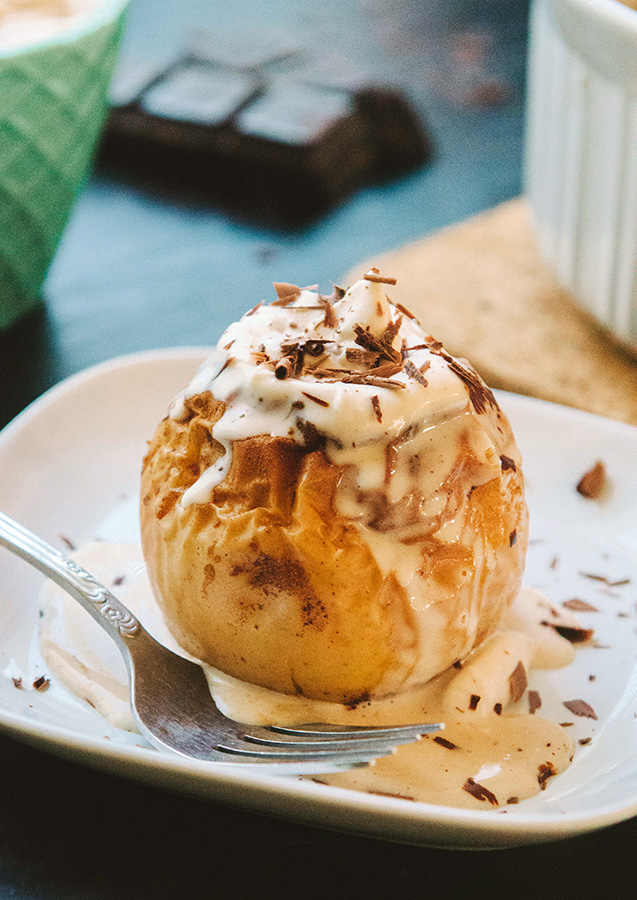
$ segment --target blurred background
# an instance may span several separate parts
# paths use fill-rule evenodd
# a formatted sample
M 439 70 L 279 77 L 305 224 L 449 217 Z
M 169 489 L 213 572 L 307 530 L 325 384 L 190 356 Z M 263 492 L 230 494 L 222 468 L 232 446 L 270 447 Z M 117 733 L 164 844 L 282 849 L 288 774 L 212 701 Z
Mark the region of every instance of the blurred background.
M 206 58 L 213 68 L 256 77 L 261 86 L 311 85 L 327 104 L 325 118 L 349 116 L 358 91 L 390 88 L 401 101 L 406 158 L 352 176 L 321 208 L 322 182 L 304 211 L 304 221 L 285 221 L 290 199 L 274 184 L 274 200 L 255 213 L 216 155 L 211 166 L 197 149 L 201 179 L 193 178 L 192 158 L 179 154 L 179 134 L 166 160 L 161 153 L 162 136 L 152 132 L 147 146 L 140 151 L 139 136 L 149 118 L 131 124 L 116 115 L 97 154 L 96 167 L 80 191 L 42 291 L 44 306 L 0 335 L 0 376 L 10 380 L 12 391 L 0 399 L 3 422 L 50 384 L 94 362 L 134 350 L 177 344 L 212 344 L 230 321 L 270 292 L 273 279 L 328 287 L 359 261 L 427 234 L 519 194 L 521 185 L 528 8 L 527 0 L 322 0 L 239 0 L 231 4 L 210 0 L 131 0 L 123 33 L 120 69 L 113 86 L 112 99 L 125 104 L 146 80 L 173 69 L 185 57 Z M 325 122 L 317 121 L 304 134 L 285 132 L 285 122 L 273 136 L 274 163 L 284 170 L 299 164 L 285 155 L 286 143 L 322 141 L 328 168 L 341 152 L 320 134 Z M 179 116 L 185 93 L 177 84 L 176 95 L 154 99 L 159 118 Z M 258 165 L 258 152 L 249 146 L 244 172 Z M 230 109 L 235 87 L 220 79 Z M 268 131 L 263 118 L 245 129 Z M 379 126 L 368 117 L 365 126 L 374 134 Z M 304 110 L 297 107 L 295 123 L 304 122 Z

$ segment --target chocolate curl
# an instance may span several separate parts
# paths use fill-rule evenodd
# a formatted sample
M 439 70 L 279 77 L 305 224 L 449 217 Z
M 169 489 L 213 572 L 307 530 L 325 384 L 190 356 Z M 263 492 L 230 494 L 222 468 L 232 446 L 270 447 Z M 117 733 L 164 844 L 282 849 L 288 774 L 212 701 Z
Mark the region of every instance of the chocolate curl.
M 276 378 L 280 380 L 285 380 L 294 372 L 296 361 L 293 357 L 287 356 L 278 361 L 275 367 L 274 373 Z

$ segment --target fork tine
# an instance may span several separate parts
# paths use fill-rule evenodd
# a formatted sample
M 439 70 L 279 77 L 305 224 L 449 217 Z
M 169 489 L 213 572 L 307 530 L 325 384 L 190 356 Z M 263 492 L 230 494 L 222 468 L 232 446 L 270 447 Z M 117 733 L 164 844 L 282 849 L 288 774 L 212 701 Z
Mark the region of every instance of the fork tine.
M 422 726 L 353 730 L 349 729 L 342 732 L 331 732 L 328 725 L 325 731 L 310 732 L 290 730 L 283 731 L 276 727 L 251 728 L 243 734 L 245 741 L 261 746 L 298 748 L 299 750 L 324 749 L 331 748 L 335 750 L 357 749 L 370 751 L 418 741 L 422 735 L 440 729 L 440 724 L 430 724 Z
M 367 736 L 377 738 L 388 738 L 392 740 L 399 740 L 403 739 L 413 740 L 421 736 L 444 729 L 444 723 L 422 723 L 394 726 L 343 726 L 319 723 L 312 723 L 295 726 L 271 725 L 266 726 L 264 730 L 278 734 L 309 738 L 319 740 L 324 737 L 331 740 L 343 740 L 354 738 L 359 740 Z
M 322 762 L 328 763 L 333 762 L 344 766 L 366 764 L 378 758 L 390 755 L 394 750 L 393 746 L 386 745 L 382 747 L 350 749 L 345 749 L 333 747 L 322 749 L 305 749 L 294 746 L 289 747 L 284 744 L 274 747 L 268 747 L 264 745 L 252 746 L 238 742 L 224 742 L 216 745 L 216 750 L 228 755 L 229 759 L 259 762 L 275 761 Z

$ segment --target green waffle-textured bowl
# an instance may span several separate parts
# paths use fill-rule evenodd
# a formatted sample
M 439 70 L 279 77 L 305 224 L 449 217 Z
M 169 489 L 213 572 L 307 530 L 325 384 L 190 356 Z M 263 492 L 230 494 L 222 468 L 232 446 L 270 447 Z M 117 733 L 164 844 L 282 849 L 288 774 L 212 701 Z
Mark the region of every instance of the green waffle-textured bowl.
M 107 92 L 116 56 L 127 0 L 105 0 L 94 13 L 51 38 L 24 48 L 0 52 L 0 329 L 4 328 L 39 302 L 41 287 L 61 236 L 75 197 L 88 172 L 97 140 L 107 111 Z

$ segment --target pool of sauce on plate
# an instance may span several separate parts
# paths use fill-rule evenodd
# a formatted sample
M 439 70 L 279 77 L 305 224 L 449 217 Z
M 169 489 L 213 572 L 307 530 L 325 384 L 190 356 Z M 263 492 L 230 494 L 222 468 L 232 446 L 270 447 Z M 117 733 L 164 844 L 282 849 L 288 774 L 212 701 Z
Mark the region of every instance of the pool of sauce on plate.
M 528 677 L 533 668 L 562 668 L 572 661 L 575 649 L 552 626 L 579 627 L 576 618 L 566 610 L 558 610 L 536 591 L 524 588 L 501 629 L 465 660 L 421 688 L 381 700 L 361 703 L 354 707 L 280 694 L 236 680 L 206 666 L 212 694 L 222 711 L 240 721 L 263 724 L 325 721 L 341 724 L 394 724 L 444 721 L 444 729 L 413 744 L 403 746 L 371 766 L 335 774 L 312 776 L 313 780 L 361 791 L 395 796 L 428 803 L 472 809 L 496 809 L 525 799 L 544 789 L 551 778 L 568 768 L 574 751 L 567 730 L 541 716 L 534 707 L 534 692 L 528 690 Z M 45 661 L 57 678 L 78 697 L 87 701 L 115 726 L 130 730 L 135 728 L 129 709 L 126 669 L 115 645 L 77 603 L 52 584 L 43 589 L 40 645 Z M 169 634 L 152 597 L 140 551 L 136 544 L 114 545 L 98 542 L 77 552 L 76 559 L 117 594 L 158 640 L 181 652 Z

